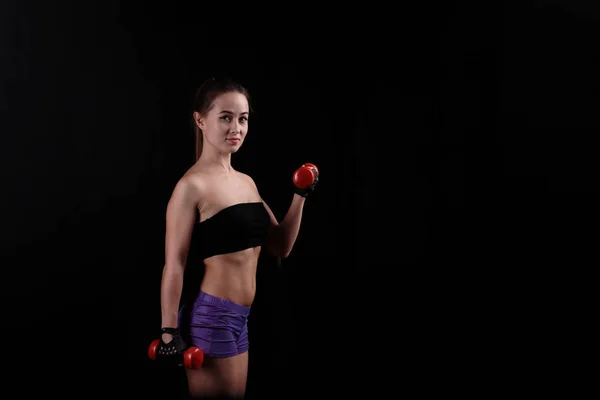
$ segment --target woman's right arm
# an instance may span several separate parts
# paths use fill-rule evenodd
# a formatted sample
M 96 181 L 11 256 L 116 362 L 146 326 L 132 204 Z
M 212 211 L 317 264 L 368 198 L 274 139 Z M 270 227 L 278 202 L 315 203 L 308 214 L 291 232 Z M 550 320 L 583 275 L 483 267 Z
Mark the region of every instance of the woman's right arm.
M 198 203 L 198 188 L 184 176 L 176 185 L 167 206 L 166 216 L 165 261 L 161 284 L 161 305 L 162 327 L 178 327 L 178 309 L 182 291 L 184 271 L 187 259 L 193 228 L 196 221 L 196 211 Z M 162 340 L 170 339 L 172 335 L 164 334 Z

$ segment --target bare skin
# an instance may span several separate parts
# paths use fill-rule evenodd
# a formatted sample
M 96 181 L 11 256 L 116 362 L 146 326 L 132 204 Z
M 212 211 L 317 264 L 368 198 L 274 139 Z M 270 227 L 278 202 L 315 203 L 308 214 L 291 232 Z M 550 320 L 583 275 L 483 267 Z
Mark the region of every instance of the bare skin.
M 256 267 L 261 250 L 261 246 L 233 253 L 214 256 L 205 260 L 205 277 L 201 286 L 202 291 L 215 296 L 228 299 L 238 304 L 250 306 L 254 298 L 256 289 Z M 203 172 L 190 170 L 190 179 L 197 179 L 197 184 L 203 187 L 202 193 L 210 193 L 202 199 L 199 208 L 200 222 L 212 217 L 220 211 L 229 206 L 240 203 L 262 202 L 270 215 L 272 225 L 276 225 L 277 221 L 272 212 L 260 196 L 254 182 L 249 176 L 233 170 L 228 173 L 217 173 L 209 175 Z
M 200 289 L 207 294 L 226 299 L 245 306 L 251 306 L 256 292 L 256 275 L 258 259 L 261 251 L 261 246 L 237 252 L 210 257 L 204 261 L 205 271 Z M 194 201 L 199 211 L 199 223 L 213 216 L 223 209 L 234 204 L 252 202 L 261 202 L 262 200 L 251 178 L 237 171 L 208 173 L 200 168 L 193 168 L 182 178 L 196 188 Z M 197 395 L 226 395 L 231 398 L 243 398 L 246 386 L 248 365 L 248 352 L 231 357 L 216 359 L 207 359 L 203 367 L 197 370 L 186 369 L 190 393 Z M 274 224 L 278 223 L 266 204 L 264 204 Z
M 194 114 L 196 122 L 203 132 L 204 143 L 201 157 L 184 175 L 177 184 L 167 207 L 166 224 L 166 259 L 161 287 L 162 326 L 177 327 L 177 316 L 189 246 L 194 225 L 209 218 L 225 208 L 238 203 L 263 202 L 271 221 L 266 246 L 269 253 L 286 258 L 290 252 L 299 231 L 304 201 L 303 197 L 294 194 L 288 213 L 281 222 L 277 221 L 271 210 L 261 197 L 252 177 L 232 169 L 230 155 L 239 149 L 247 132 L 247 115 L 248 105 L 244 96 L 238 93 L 226 93 L 216 98 L 214 108 L 205 116 Z M 205 272 L 200 289 L 207 294 L 227 299 L 241 305 L 251 306 L 256 292 L 256 269 L 262 247 L 256 247 L 237 252 L 214 256 L 204 260 Z M 192 397 L 223 396 L 240 399 L 244 397 L 248 370 L 248 352 L 226 358 L 206 358 L 202 368 L 195 370 L 186 369 L 189 391 Z M 163 334 L 163 340 L 167 343 L 173 339 L 171 335 Z M 240 140 L 234 141 L 227 140 L 234 137 Z

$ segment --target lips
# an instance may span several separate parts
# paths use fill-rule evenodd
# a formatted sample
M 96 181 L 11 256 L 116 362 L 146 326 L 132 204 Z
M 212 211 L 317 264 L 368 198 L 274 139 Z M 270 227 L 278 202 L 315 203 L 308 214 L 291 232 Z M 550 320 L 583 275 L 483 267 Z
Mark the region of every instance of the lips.
M 240 141 L 240 139 L 236 138 L 229 138 L 231 139 L 226 139 L 229 141 L 233 143 L 236 143 Z

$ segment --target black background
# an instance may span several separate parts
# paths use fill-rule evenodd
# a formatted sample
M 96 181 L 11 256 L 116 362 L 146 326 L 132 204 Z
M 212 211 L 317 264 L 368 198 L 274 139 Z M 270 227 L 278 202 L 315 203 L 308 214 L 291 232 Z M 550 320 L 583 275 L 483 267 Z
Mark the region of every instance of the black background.
M 585 312 L 593 294 L 589 274 L 595 269 L 598 219 L 597 155 L 600 9 L 582 2 L 498 2 L 495 6 L 461 3 L 386 6 L 314 8 L 308 5 L 261 7 L 253 4 L 149 3 L 137 1 L 65 2 L 4 1 L 0 10 L 2 213 L 2 343 L 6 387 L 41 396 L 55 394 L 67 397 L 121 395 L 142 398 L 175 398 L 185 393 L 182 372 L 158 369 L 147 358 L 145 351 L 160 329 L 160 280 L 164 259 L 164 211 L 173 186 L 193 161 L 193 136 L 189 126 L 191 99 L 196 87 L 209 76 L 231 76 L 250 90 L 254 112 L 245 146 L 232 158 L 235 167 L 253 176 L 263 197 L 281 219 L 292 199 L 291 174 L 303 162 L 314 162 L 321 171 L 320 184 L 306 203 L 302 229 L 291 256 L 278 268 L 272 256 L 260 257 L 257 292 L 250 322 L 251 353 L 248 398 L 305 398 L 313 394 L 338 398 L 415 393 L 480 394 L 510 393 L 519 384 L 531 384 L 532 390 L 580 387 L 587 374 L 573 356 L 585 356 L 584 339 L 593 315 Z M 576 381 L 566 379 L 576 369 Z

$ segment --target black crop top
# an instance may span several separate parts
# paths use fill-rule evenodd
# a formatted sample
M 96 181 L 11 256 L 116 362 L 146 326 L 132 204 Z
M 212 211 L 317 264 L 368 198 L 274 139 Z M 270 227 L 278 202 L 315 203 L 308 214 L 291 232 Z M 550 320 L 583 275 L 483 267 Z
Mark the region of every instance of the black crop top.
M 263 245 L 266 238 L 270 222 L 270 217 L 262 202 L 253 202 L 249 203 L 239 203 L 225 208 L 213 216 L 195 225 L 193 244 L 201 260 L 220 254 L 225 254 Z

